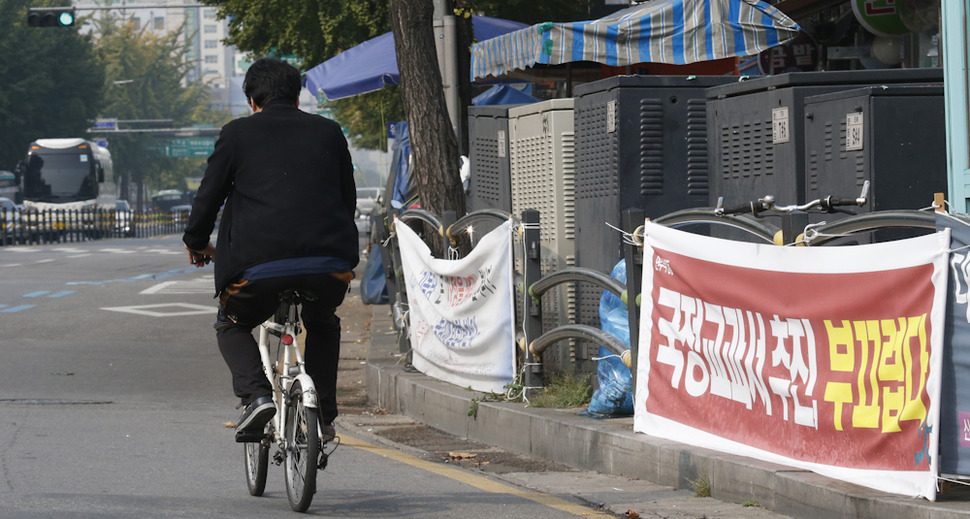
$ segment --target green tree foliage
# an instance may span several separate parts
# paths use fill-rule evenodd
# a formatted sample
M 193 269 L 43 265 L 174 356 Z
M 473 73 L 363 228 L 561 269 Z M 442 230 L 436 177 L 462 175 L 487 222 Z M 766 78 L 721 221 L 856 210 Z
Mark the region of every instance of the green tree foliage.
M 37 7 L 54 3 L 34 0 L 0 0 L 0 169 L 13 170 L 17 162 L 24 158 L 30 141 L 40 138 L 81 137 L 101 110 L 102 92 L 105 82 L 104 67 L 96 52 L 91 38 L 78 33 L 77 28 L 36 28 L 27 26 L 27 6 Z
M 200 81 L 184 85 L 186 75 L 192 64 L 184 59 L 186 49 L 180 32 L 161 35 L 140 28 L 130 19 L 122 19 L 106 11 L 94 23 L 99 53 L 106 68 L 106 92 L 102 117 L 131 121 L 136 120 L 170 120 L 173 127 L 187 127 L 199 123 L 220 124 L 228 119 L 228 113 L 211 112 L 208 108 L 208 87 Z M 150 133 L 121 133 L 109 135 L 110 145 L 115 168 L 122 178 L 122 191 L 127 180 L 135 184 L 144 184 L 154 189 L 181 188 L 185 177 L 201 177 L 205 159 L 167 158 L 160 150 L 166 138 Z
M 259 2 L 248 0 L 201 0 L 207 5 L 219 7 L 219 17 L 228 19 L 230 24 L 229 42 L 241 50 L 258 55 L 294 55 L 300 58 L 304 71 L 317 65 L 347 49 L 391 30 L 387 0 L 270 0 Z M 334 108 L 334 117 L 350 131 L 351 141 L 357 148 L 382 149 L 386 142 L 385 135 L 386 122 L 402 120 L 404 111 L 399 88 L 387 87 L 378 92 L 332 101 L 328 104 Z M 453 7 L 457 13 L 473 13 L 531 23 L 547 21 L 568 21 L 588 19 L 593 1 L 589 0 L 452 0 Z
M 296 55 L 302 60 L 306 68 L 312 67 L 347 49 L 390 30 L 386 0 L 264 0 L 256 3 L 251 0 L 202 0 L 203 4 L 219 7 L 219 17 L 229 20 L 229 42 L 241 50 L 260 55 Z
M 455 10 L 459 12 L 467 12 L 532 24 L 550 21 L 555 22 L 565 22 L 589 19 L 594 3 L 590 0 L 453 0 Z
M 368 94 L 336 100 L 330 103 L 334 109 L 334 118 L 349 131 L 352 144 L 360 149 L 378 149 L 386 151 L 387 138 L 386 133 L 387 123 L 400 121 L 404 119 L 403 101 L 401 96 L 400 87 L 392 85 Z
M 228 19 L 230 28 L 228 42 L 241 50 L 256 55 L 297 56 L 305 71 L 362 42 L 390 31 L 387 0 L 273 0 L 262 2 L 253 2 L 249 0 L 201 0 L 207 5 L 219 7 L 219 17 Z M 386 145 L 386 122 L 403 120 L 403 107 L 399 89 L 391 87 L 371 94 L 331 101 L 327 103 L 334 111 L 334 118 L 349 130 L 352 144 L 363 149 L 383 149 Z M 284 11 L 288 16 L 279 16 Z

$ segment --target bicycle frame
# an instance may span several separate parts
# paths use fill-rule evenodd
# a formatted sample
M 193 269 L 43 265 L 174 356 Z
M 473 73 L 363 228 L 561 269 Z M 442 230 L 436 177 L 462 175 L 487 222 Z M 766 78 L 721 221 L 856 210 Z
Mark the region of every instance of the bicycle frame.
M 289 304 L 285 323 L 278 323 L 270 318 L 260 326 L 258 345 L 264 372 L 274 388 L 273 398 L 277 406 L 277 412 L 273 419 L 273 441 L 284 447 L 283 426 L 287 420 L 289 390 L 295 380 L 299 381 L 302 388 L 306 388 L 301 395 L 305 407 L 318 408 L 317 395 L 311 377 L 306 373 L 304 360 L 297 339 L 302 328 L 298 317 L 296 304 Z M 270 352 L 270 335 L 280 336 L 275 365 L 271 359 Z

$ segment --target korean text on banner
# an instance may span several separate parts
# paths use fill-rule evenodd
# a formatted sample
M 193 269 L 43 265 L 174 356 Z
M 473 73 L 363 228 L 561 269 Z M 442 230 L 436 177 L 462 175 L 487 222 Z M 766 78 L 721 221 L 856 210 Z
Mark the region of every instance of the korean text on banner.
M 823 475 L 888 492 L 935 499 L 938 463 L 940 376 L 947 277 L 948 232 L 893 242 L 857 246 L 806 248 L 750 244 L 694 235 L 646 222 L 644 252 L 643 299 L 634 424 L 637 432 L 815 471 Z
M 507 221 L 482 237 L 479 243 L 464 259 L 452 260 L 434 258 L 426 244 L 404 222 L 396 221 L 395 228 L 399 242 L 408 298 L 410 325 L 409 332 L 415 368 L 428 375 L 460 386 L 486 392 L 503 392 L 506 385 L 513 381 L 515 369 L 514 316 L 512 273 L 511 221 Z

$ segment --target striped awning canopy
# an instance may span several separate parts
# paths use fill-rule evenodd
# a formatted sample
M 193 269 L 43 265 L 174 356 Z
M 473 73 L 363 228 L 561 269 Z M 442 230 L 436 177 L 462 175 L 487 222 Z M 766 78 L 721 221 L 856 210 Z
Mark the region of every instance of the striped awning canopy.
M 799 27 L 793 20 L 776 8 L 760 0 L 651 0 L 593 21 L 561 23 L 547 22 L 531 26 L 474 44 L 471 59 L 471 75 L 473 80 L 490 76 L 500 76 L 512 70 L 523 69 L 539 64 L 554 65 L 577 61 L 590 61 L 612 66 L 622 66 L 648 62 L 683 64 L 735 56 L 749 56 L 791 40 L 798 34 Z

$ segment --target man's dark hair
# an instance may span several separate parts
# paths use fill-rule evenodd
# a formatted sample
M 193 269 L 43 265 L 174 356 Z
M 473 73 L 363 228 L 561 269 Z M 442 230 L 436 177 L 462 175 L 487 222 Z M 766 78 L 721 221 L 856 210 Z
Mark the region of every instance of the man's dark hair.
M 277 58 L 260 58 L 252 64 L 246 73 L 243 84 L 243 89 L 247 99 L 252 99 L 258 107 L 262 108 L 269 102 L 277 99 L 281 99 L 291 104 L 297 103 L 302 85 L 300 73 L 291 65 Z

